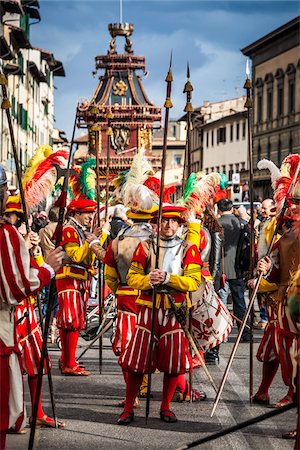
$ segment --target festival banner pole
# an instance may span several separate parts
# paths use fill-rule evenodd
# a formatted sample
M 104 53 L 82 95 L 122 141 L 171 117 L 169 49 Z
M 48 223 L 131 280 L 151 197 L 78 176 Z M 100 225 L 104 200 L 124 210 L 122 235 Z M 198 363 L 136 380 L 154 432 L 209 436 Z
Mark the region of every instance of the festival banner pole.
M 254 240 L 255 236 L 254 231 L 254 197 L 253 174 L 253 152 L 252 129 L 252 110 L 253 106 L 252 93 L 252 83 L 250 79 L 250 73 L 249 60 L 247 60 L 246 69 L 246 80 L 244 86 L 247 95 L 245 105 L 244 105 L 247 110 L 248 149 L 249 184 L 250 200 L 250 264 L 249 271 L 251 280 L 253 278 L 255 255 Z M 249 394 L 250 404 L 252 404 L 253 390 L 254 359 L 254 306 L 253 304 L 250 315 L 250 333 L 249 366 Z M 251 289 L 249 289 L 250 298 L 251 296 Z
M 16 170 L 23 212 L 25 225 L 27 234 L 31 233 L 28 219 L 28 214 L 26 205 L 25 196 L 22 183 L 22 176 L 20 166 L 14 134 L 11 116 L 10 111 L 11 105 L 8 97 L 6 85 L 7 85 L 7 80 L 4 74 L 0 73 L 1 79 L 0 83 L 2 88 L 2 93 L 3 99 L 1 107 L 5 110 L 8 124 L 16 169 Z M 48 351 L 46 346 L 45 355 L 49 388 L 53 417 L 56 427 L 57 425 L 56 410 L 55 403 L 53 386 L 51 370 L 48 355 Z M 26 299 L 27 311 L 28 313 L 25 319 L 27 323 L 28 335 L 30 334 L 29 319 L 29 301 L 27 297 Z M 38 304 L 39 311 L 40 315 L 41 325 L 42 330 L 42 320 L 39 301 L 39 298 L 35 298 Z M 37 396 L 36 399 L 40 399 Z
M 165 180 L 166 157 L 168 133 L 169 111 L 173 106 L 171 100 L 171 90 L 173 78 L 172 73 L 172 53 L 171 53 L 169 69 L 165 80 L 167 84 L 166 93 L 166 99 L 164 104 L 165 112 L 162 159 L 161 178 L 160 190 L 159 207 L 158 211 L 156 249 L 155 268 L 158 268 L 159 260 L 159 252 L 160 234 L 162 214 L 163 196 Z M 152 298 L 152 312 L 151 327 L 149 356 L 148 367 L 148 385 L 147 389 L 146 412 L 146 425 L 148 420 L 150 407 L 151 385 L 153 352 L 154 336 L 155 310 L 156 297 L 157 293 L 157 288 L 154 286 Z
M 47 351 L 47 340 L 51 315 L 53 306 L 53 299 L 57 291 L 55 277 L 53 277 L 51 281 L 49 294 L 47 301 L 47 310 L 45 320 L 43 336 L 43 342 L 39 367 L 37 384 L 34 407 L 32 417 L 31 427 L 28 450 L 33 450 L 36 426 L 38 408 L 38 404 L 41 392 L 43 372 L 44 361 Z M 77 120 L 78 108 L 77 106 L 75 117 L 68 161 L 61 194 L 59 198 L 56 202 L 56 204 L 59 208 L 58 221 L 53 238 L 56 248 L 59 247 L 62 239 L 62 234 L 65 209 L 67 200 L 68 182 L 70 174 L 70 169 L 72 158 L 72 150 L 74 143 L 76 126 Z M 56 426 L 57 428 L 57 421 Z
M 255 298 L 261 281 L 263 276 L 264 275 L 260 272 L 258 277 L 256 281 L 255 287 L 252 292 L 248 307 L 246 311 L 241 325 L 234 345 L 231 352 L 218 392 L 214 402 L 213 408 L 211 414 L 211 418 L 216 410 L 218 404 L 232 364 L 238 346 L 248 318 L 254 303 Z M 283 206 L 277 220 L 276 226 L 273 233 L 272 238 L 267 251 L 266 256 L 269 257 L 272 251 L 276 236 L 282 224 L 283 218 L 288 207 L 288 199 L 291 192 L 293 192 L 295 186 L 297 182 L 298 176 L 300 172 L 300 163 L 299 163 L 295 172 L 295 174 L 287 192 Z

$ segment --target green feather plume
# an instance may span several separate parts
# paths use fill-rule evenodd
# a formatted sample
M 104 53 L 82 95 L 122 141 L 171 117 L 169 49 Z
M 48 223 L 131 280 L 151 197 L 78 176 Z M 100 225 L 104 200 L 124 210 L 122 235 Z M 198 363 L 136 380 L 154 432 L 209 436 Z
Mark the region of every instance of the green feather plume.
M 186 183 L 184 192 L 183 197 L 184 200 L 186 201 L 189 196 L 195 191 L 197 180 L 197 174 L 192 172 L 189 176 Z
M 96 174 L 95 170 L 96 162 L 95 158 L 91 158 L 84 162 L 81 166 L 81 173 L 79 179 L 80 192 L 88 199 L 93 200 L 95 200 L 96 196 Z

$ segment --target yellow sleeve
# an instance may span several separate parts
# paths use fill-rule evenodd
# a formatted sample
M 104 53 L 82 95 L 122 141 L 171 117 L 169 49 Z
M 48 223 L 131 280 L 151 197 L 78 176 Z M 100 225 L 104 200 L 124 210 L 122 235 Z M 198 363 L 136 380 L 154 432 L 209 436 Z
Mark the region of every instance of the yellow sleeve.
M 109 236 L 109 233 L 107 233 L 104 231 L 102 231 L 100 239 L 100 245 L 103 246 L 106 241 L 108 236 Z
M 44 262 L 44 258 L 43 257 L 42 252 L 39 252 L 41 253 L 36 256 L 34 256 L 34 259 L 39 266 L 42 266 Z
M 277 284 L 273 283 L 270 282 L 265 279 L 262 279 L 259 285 L 258 292 L 261 293 L 272 292 L 277 290 L 278 288 Z
M 90 251 L 88 242 L 86 240 L 85 243 L 81 246 L 80 246 L 76 243 L 69 242 L 64 245 L 64 249 L 69 257 L 71 258 L 73 262 L 77 263 L 81 263 L 88 255 Z
M 184 273 L 182 276 L 174 274 L 170 274 L 170 279 L 167 285 L 178 291 L 187 292 L 191 292 L 196 291 L 199 287 L 201 283 L 201 275 L 200 266 L 197 264 L 188 264 L 184 269 Z
M 129 270 L 127 276 L 127 281 L 129 286 L 135 289 L 140 290 L 148 290 L 152 289 L 152 288 L 149 282 L 149 274 L 145 274 L 144 269 L 144 267 L 138 262 L 133 261 L 135 262 L 132 262 Z
M 104 274 L 105 282 L 114 294 L 117 291 L 119 280 L 118 274 L 115 268 L 111 267 L 112 266 L 105 265 L 104 268 Z
M 196 245 L 198 249 L 200 246 L 200 233 L 201 227 L 200 222 L 187 222 L 187 228 L 186 241 Z

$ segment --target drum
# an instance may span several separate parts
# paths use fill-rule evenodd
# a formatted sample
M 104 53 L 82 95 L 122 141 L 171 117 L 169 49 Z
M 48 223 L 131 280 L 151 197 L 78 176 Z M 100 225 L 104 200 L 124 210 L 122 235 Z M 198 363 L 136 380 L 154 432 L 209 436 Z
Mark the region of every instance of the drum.
M 212 282 L 208 279 L 204 279 L 200 287 L 196 292 L 192 293 L 192 302 L 193 306 L 192 315 L 192 333 L 197 346 L 205 350 L 211 349 L 224 341 L 232 330 L 233 324 L 231 316 L 229 312 L 222 303 L 215 290 Z

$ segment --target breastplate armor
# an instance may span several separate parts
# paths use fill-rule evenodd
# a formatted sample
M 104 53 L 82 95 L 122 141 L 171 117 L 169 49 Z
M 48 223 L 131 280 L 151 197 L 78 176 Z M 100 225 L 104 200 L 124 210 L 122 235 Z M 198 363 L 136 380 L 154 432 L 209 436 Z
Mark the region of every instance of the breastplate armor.
M 139 243 L 148 239 L 153 233 L 151 225 L 146 223 L 137 223 L 130 228 L 120 232 L 116 238 L 113 245 L 113 250 L 116 262 L 121 284 L 127 285 L 126 277 L 130 266 L 133 254 Z
M 205 227 L 201 227 L 201 231 L 203 231 L 206 243 L 204 248 L 201 252 L 201 258 L 203 262 L 208 262 L 209 260 L 210 253 L 211 249 L 211 236 L 209 230 Z
M 183 258 L 184 246 L 185 241 L 177 236 L 173 237 L 175 238 L 169 240 L 165 240 L 161 239 L 159 249 L 159 269 L 160 269 L 166 272 L 178 275 L 183 275 L 182 262 Z M 151 262 L 150 271 L 155 269 L 155 258 L 154 249 L 156 246 L 156 241 L 150 250 L 151 258 L 150 257 Z

